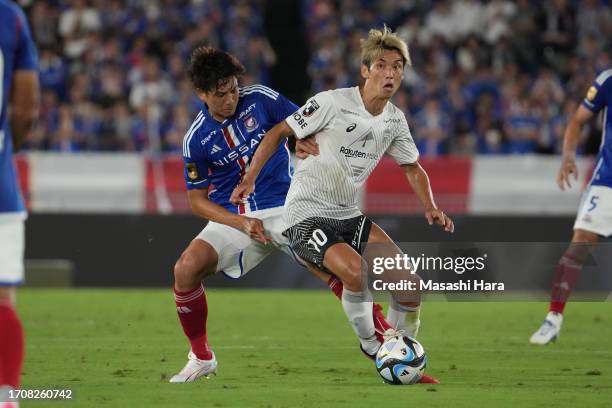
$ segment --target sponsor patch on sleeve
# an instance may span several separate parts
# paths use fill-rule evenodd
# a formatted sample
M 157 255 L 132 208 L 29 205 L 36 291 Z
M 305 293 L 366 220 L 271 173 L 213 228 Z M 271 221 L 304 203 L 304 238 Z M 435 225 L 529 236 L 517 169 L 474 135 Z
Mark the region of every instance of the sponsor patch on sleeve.
M 301 114 L 305 117 L 310 117 L 318 108 L 319 110 L 319 104 L 313 99 L 311 99 L 304 108 Z
M 200 177 L 199 176 L 196 164 L 194 163 L 187 163 L 186 165 L 187 173 L 189 180 L 196 180 Z

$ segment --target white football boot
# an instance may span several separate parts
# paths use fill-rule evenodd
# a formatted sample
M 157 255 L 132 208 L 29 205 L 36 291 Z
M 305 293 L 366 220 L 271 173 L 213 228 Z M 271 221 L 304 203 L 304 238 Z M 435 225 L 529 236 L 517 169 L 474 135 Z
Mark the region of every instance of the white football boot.
M 545 345 L 555 341 L 559 336 L 562 323 L 563 319 L 563 315 L 559 313 L 553 312 L 549 312 L 540 328 L 532 335 L 530 339 L 530 343 L 540 345 Z
M 218 364 L 214 353 L 212 353 L 212 359 L 208 360 L 199 360 L 191 350 L 188 354 L 188 361 L 184 368 L 170 379 L 170 383 L 177 383 L 192 382 L 202 377 L 208 377 L 216 372 Z

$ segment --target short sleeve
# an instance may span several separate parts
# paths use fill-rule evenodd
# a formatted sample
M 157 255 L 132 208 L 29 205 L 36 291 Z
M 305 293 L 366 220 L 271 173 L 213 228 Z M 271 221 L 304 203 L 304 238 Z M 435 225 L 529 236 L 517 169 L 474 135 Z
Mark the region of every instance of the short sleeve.
M 293 131 L 297 138 L 301 139 L 318 132 L 325 128 L 328 124 L 332 122 L 335 116 L 336 112 L 331 96 L 328 92 L 322 92 L 309 99 L 306 103 L 291 115 L 286 118 L 286 122 Z
M 278 123 L 282 122 L 286 118 L 297 110 L 298 106 L 281 94 L 278 94 L 276 99 L 264 98 L 266 102 L 266 110 L 269 117 L 274 123 Z
M 18 10 L 16 15 L 17 21 L 16 20 L 17 38 L 15 60 L 15 70 L 36 70 L 38 69 L 36 48 L 31 35 L 27 20 L 21 10 Z
M 209 170 L 210 166 L 208 160 L 204 155 L 204 151 L 201 147 L 196 134 L 191 137 L 187 137 L 183 152 L 184 170 L 184 177 L 186 184 L 187 190 L 198 189 L 204 189 L 209 187 Z
M 386 153 L 393 157 L 396 162 L 400 165 L 412 164 L 418 161 L 419 157 L 419 153 L 417 148 L 411 135 L 411 133 L 404 115 L 402 114 L 399 122 L 392 131 L 393 139 L 390 145 L 386 151 Z
M 612 69 L 610 69 L 600 73 L 590 87 L 582 103 L 583 106 L 594 113 L 598 113 L 606 104 L 606 99 L 612 88 Z

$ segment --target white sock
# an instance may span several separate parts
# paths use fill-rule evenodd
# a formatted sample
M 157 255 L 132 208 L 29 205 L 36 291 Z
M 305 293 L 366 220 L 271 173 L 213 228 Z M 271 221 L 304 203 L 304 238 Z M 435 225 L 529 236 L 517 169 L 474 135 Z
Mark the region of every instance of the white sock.
M 387 319 L 389 324 L 398 330 L 402 330 L 410 337 L 416 338 L 420 325 L 420 306 L 414 307 L 408 307 L 400 304 L 392 299 L 388 310 Z
M 375 336 L 375 331 L 372 313 L 373 302 L 368 292 L 353 292 L 344 288 L 342 295 L 342 306 L 355 332 L 359 338 L 364 351 L 369 354 L 375 354 L 380 346 L 380 344 Z
M 8 402 L 10 399 L 10 391 L 14 389 L 11 386 L 7 385 L 0 384 L 0 403 L 3 402 Z

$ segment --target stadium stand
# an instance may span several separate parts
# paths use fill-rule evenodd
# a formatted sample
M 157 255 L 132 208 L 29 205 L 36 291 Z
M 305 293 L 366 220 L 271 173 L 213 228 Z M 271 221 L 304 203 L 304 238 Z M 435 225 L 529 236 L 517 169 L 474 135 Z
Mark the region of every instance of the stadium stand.
M 358 39 L 365 28 L 386 24 L 399 31 L 410 45 L 414 68 L 407 71 L 403 87 L 394 100 L 406 113 L 423 156 L 490 154 L 559 153 L 565 123 L 597 71 L 611 65 L 612 18 L 609 0 L 546 0 L 541 2 L 494 0 L 417 0 L 400 2 L 389 0 L 372 2 L 365 0 L 303 0 L 300 4 L 311 51 L 307 74 L 312 78 L 312 93 L 328 88 L 352 85 L 358 80 Z M 201 43 L 221 47 L 237 55 L 249 70 L 242 83 L 270 83 L 270 68 L 282 63 L 265 34 L 264 0 L 219 1 L 187 0 L 113 1 L 93 0 L 22 0 L 40 50 L 43 105 L 41 120 L 27 149 L 58 151 L 147 151 L 158 144 L 163 152 L 178 155 L 180 142 L 192 115 L 200 108 L 183 69 L 190 50 Z M 593 124 L 579 150 L 586 155 L 597 150 L 599 130 Z

